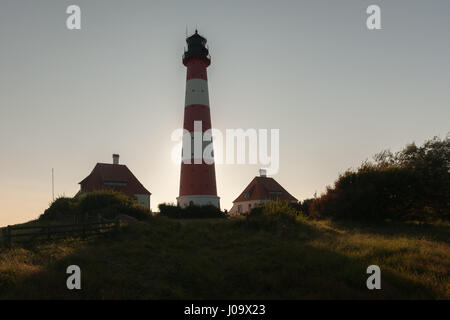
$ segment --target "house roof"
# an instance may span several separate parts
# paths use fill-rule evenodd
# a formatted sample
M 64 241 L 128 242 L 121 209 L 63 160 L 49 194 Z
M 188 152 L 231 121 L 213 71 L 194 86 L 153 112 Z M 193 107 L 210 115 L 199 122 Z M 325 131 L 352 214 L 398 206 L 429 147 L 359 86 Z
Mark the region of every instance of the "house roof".
M 239 196 L 233 202 L 238 202 L 256 200 L 272 200 L 293 201 L 297 202 L 298 200 L 286 191 L 277 181 L 272 178 L 263 176 L 256 176 L 250 183 Z
M 79 183 L 81 187 L 81 192 L 89 192 L 106 189 L 121 192 L 131 197 L 137 194 L 142 194 L 149 195 L 151 194 L 138 180 L 128 168 L 126 165 L 115 164 L 97 163 L 89 176 L 88 176 Z

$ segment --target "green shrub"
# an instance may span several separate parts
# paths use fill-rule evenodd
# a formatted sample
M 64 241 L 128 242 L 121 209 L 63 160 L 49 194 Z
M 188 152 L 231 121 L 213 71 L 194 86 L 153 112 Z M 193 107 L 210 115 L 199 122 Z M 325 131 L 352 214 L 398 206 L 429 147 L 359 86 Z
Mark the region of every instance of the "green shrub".
M 97 192 L 88 193 L 80 197 L 79 202 L 79 207 L 81 212 L 90 217 L 100 216 L 106 219 L 114 219 L 117 215 L 122 214 L 128 215 L 139 220 L 146 220 L 150 215 L 150 211 L 142 205 L 125 195 L 121 193 L 110 191 L 95 191 Z
M 158 205 L 158 207 L 160 212 L 160 216 L 164 216 L 170 218 L 182 218 L 182 214 L 183 210 L 182 208 L 173 204 L 162 203 Z
M 245 224 L 255 229 L 261 229 L 269 231 L 273 231 L 292 228 L 296 225 L 298 217 L 301 216 L 301 212 L 297 210 L 294 206 L 285 201 L 271 201 L 273 202 L 268 202 L 263 205 L 255 206 L 247 215 Z
M 146 208 L 134 200 L 121 193 L 112 191 L 94 191 L 96 192 L 87 193 L 75 198 L 59 198 L 53 202 L 40 218 L 46 220 L 54 220 L 62 218 L 73 218 L 77 221 L 84 221 L 95 218 L 113 219 L 120 214 L 125 214 L 140 220 L 145 220 L 151 215 L 151 211 Z
M 78 208 L 77 207 L 77 201 L 72 198 L 63 197 L 59 197 L 50 204 L 49 208 L 45 210 L 43 214 L 40 217 L 40 219 L 45 220 L 60 220 L 75 216 L 77 213 Z
M 160 215 L 171 218 L 180 219 L 193 219 L 216 218 L 224 218 L 226 217 L 225 213 L 218 208 L 212 205 L 200 206 L 194 205 L 190 205 L 184 208 L 171 204 L 163 203 L 158 206 L 160 211 Z
M 395 155 L 388 151 L 381 152 L 375 156 L 375 163 L 365 162 L 356 170 L 349 170 L 339 177 L 333 187 L 328 187 L 326 193 L 309 204 L 307 214 L 313 217 L 323 217 L 346 218 L 365 220 L 418 220 L 422 221 L 438 219 L 449 220 L 450 194 L 450 138 L 442 140 L 435 138 L 426 142 L 420 148 L 412 144 L 407 146 Z

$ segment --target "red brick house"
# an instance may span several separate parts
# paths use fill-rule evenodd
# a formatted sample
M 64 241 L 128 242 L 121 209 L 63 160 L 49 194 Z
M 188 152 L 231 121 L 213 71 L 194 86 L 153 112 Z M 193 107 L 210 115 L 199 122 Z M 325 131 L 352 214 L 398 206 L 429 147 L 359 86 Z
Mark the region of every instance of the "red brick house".
M 126 165 L 119 164 L 119 155 L 113 154 L 113 164 L 97 163 L 91 173 L 84 179 L 80 183 L 80 190 L 77 194 L 77 196 L 82 194 L 100 190 L 111 190 L 120 192 L 132 198 L 133 198 L 146 207 L 150 209 L 150 197 L 151 193 L 143 186 Z
M 238 197 L 233 202 L 233 206 L 228 213 L 231 215 L 238 215 L 250 211 L 254 206 L 268 202 L 277 200 L 281 201 L 285 201 L 293 203 L 297 203 L 299 201 L 288 192 L 274 179 L 266 176 L 265 170 L 260 170 L 260 176 L 256 176 Z

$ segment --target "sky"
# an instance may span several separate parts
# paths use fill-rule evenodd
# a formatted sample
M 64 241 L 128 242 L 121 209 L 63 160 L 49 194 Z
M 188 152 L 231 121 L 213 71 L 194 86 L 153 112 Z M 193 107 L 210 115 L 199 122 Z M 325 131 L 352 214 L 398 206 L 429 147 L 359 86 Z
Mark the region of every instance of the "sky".
M 420 144 L 434 136 L 445 137 L 450 130 L 450 0 L 425 1 L 401 0 L 396 1 L 364 0 L 257 1 L 245 0 L 172 1 L 58 0 L 1 0 L 0 8 L 0 226 L 24 222 L 37 218 L 48 206 L 52 199 L 51 171 L 54 167 L 56 196 L 74 196 L 79 189 L 78 183 L 89 174 L 97 162 L 112 163 L 112 153 L 120 153 L 120 163 L 126 164 L 151 193 L 151 206 L 154 211 L 161 202 L 175 202 L 178 195 L 180 165 L 171 161 L 171 152 L 176 143 L 171 140 L 172 131 L 182 126 L 186 77 L 186 69 L 181 62 L 187 29 L 190 35 L 197 28 L 208 40 L 212 61 L 208 71 L 208 84 L 213 128 L 220 129 L 280 129 L 280 169 L 273 177 L 300 201 L 325 191 L 346 169 L 355 168 L 381 150 L 397 151 L 410 142 Z M 222 209 L 230 209 L 233 201 L 257 174 L 261 164 L 216 165 L 217 187 Z M 381 30 L 368 30 L 366 9 L 371 3 L 381 7 Z M 81 30 L 68 30 L 66 9 L 70 4 L 81 7 Z

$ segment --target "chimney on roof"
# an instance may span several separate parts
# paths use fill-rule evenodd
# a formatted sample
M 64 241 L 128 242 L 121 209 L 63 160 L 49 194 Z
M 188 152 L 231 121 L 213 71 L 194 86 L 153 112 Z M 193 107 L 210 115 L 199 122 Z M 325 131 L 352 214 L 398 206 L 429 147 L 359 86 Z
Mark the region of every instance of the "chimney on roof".
M 119 154 L 113 154 L 113 164 L 119 164 Z
M 259 170 L 260 176 L 261 177 L 266 177 L 267 176 L 266 171 L 266 169 L 261 169 Z

